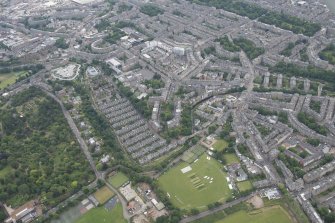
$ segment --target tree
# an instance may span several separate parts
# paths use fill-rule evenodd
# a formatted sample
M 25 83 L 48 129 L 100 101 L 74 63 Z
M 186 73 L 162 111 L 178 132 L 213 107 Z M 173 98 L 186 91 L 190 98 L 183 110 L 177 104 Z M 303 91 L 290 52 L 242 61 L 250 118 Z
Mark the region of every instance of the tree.
M 198 209 L 197 209 L 194 208 L 190 210 L 191 214 L 192 215 L 196 215 L 200 213 Z
M 71 186 L 74 190 L 75 189 L 78 187 L 78 181 L 73 181 L 71 182 Z
M 0 221 L 3 222 L 4 222 L 4 221 L 7 217 L 5 213 L 1 210 L 0 211 Z
M 318 139 L 308 138 L 307 141 L 308 143 L 316 147 L 317 146 L 319 146 L 320 142 L 320 140 Z
M 21 184 L 18 188 L 19 193 L 24 194 L 29 194 L 30 192 L 30 190 L 27 184 Z
M 55 46 L 58 48 L 65 49 L 69 48 L 69 44 L 67 43 L 66 42 L 64 38 L 62 37 L 58 39 L 57 39 L 55 43 Z
M 208 134 L 212 134 L 216 131 L 217 127 L 216 125 L 211 125 L 213 126 L 209 126 L 208 130 Z

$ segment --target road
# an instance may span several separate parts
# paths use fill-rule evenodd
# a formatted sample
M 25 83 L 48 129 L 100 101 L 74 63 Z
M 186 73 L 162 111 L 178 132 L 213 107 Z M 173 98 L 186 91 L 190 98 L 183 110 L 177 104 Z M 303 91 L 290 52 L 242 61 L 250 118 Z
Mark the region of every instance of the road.
M 250 60 L 247 56 L 244 51 L 241 51 L 240 54 L 240 60 L 242 64 L 242 66 L 248 69 L 250 71 L 245 75 L 244 80 L 245 78 L 245 87 L 247 88 L 247 92 L 251 92 L 253 89 L 253 82 L 255 74 L 254 66 Z
M 129 214 L 129 213 L 126 207 L 128 206 L 126 201 L 123 197 L 119 192 L 119 191 L 109 184 L 109 182 L 105 181 L 107 182 L 105 182 L 108 187 L 118 196 L 118 198 L 122 205 L 123 209 L 123 215 L 125 219 L 129 222 L 130 222 L 130 218 L 134 215 Z
M 180 223 L 187 223 L 192 222 L 196 220 L 200 219 L 213 214 L 217 212 L 219 212 L 225 209 L 236 205 L 249 199 L 253 196 L 255 195 L 255 191 L 254 193 L 249 195 L 245 197 L 242 197 L 231 202 L 226 203 L 218 207 L 211 210 L 209 210 L 205 211 L 193 216 L 187 217 L 181 220 Z

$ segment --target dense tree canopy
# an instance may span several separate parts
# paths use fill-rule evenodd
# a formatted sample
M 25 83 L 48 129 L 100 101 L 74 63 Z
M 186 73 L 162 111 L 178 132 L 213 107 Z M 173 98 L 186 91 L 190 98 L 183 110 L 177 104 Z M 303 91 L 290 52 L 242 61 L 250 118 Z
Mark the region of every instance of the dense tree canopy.
M 8 204 L 15 206 L 19 205 L 33 198 L 40 198 L 43 203 L 48 206 L 54 205 L 68 196 L 83 185 L 87 184 L 94 179 L 94 177 L 85 158 L 76 142 L 71 132 L 58 104 L 37 89 L 32 88 L 15 96 L 10 107 L 0 110 L 0 121 L 3 128 L 3 135 L 0 139 L 0 151 L 3 155 L 0 162 L 0 200 Z M 77 186 L 73 188 L 75 181 Z
M 238 15 L 245 16 L 253 20 L 257 19 L 262 22 L 267 24 L 274 25 L 283 29 L 289 30 L 297 34 L 303 34 L 307 36 L 312 36 L 321 29 L 320 24 L 313 23 L 299 18 L 294 16 L 290 16 L 285 14 L 268 10 L 259 6 L 241 1 L 229 0 L 188 0 L 188 1 L 204 5 L 211 6 L 238 14 Z
M 164 12 L 164 10 L 155 5 L 151 3 L 147 3 L 149 4 L 146 4 L 142 6 L 141 5 L 140 11 L 145 14 L 151 17 L 156 16 L 160 14 L 163 14 Z
M 319 53 L 320 58 L 323 60 L 325 60 L 329 62 L 329 63 L 334 65 L 335 63 L 335 45 L 333 44 L 331 44 L 328 46 L 323 50 Z

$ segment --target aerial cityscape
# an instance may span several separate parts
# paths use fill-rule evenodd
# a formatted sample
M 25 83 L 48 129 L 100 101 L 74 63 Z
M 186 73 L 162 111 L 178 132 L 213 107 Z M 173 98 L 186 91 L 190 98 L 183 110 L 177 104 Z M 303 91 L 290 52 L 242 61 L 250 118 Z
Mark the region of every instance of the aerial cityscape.
M 330 0 L 79 0 L 0 0 L 0 222 L 9 223 L 219 223 L 334 223 L 335 217 L 335 2 Z

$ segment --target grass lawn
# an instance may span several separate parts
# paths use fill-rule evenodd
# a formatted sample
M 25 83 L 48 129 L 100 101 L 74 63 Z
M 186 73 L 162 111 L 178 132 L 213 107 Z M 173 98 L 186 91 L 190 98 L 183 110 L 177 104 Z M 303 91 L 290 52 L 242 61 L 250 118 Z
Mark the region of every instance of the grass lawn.
M 107 211 L 104 207 L 100 207 L 94 208 L 89 211 L 79 218 L 76 222 L 77 223 L 93 223 L 91 222 L 98 223 L 127 223 L 127 222 L 123 217 L 122 207 L 120 203 L 119 203 L 111 210 L 113 211 Z
M 105 203 L 111 198 L 114 196 L 114 192 L 106 186 L 103 187 L 94 193 L 94 196 L 100 204 L 104 204 Z
M 235 153 L 227 153 L 223 155 L 225 156 L 224 157 L 226 161 L 226 164 L 238 163 L 240 162 L 238 158 Z
M 219 221 L 214 222 L 216 223 L 238 223 L 242 222 L 255 223 L 292 223 L 294 222 L 287 212 L 280 206 L 271 206 L 273 207 L 268 207 L 257 210 L 250 212 L 244 211 L 239 211 L 230 215 Z
M 248 180 L 241 182 L 237 182 L 237 186 L 238 188 L 241 192 L 246 191 L 252 189 L 252 185 L 250 181 Z
M 281 206 L 293 216 L 296 220 L 297 218 L 297 222 L 302 223 L 310 223 L 309 219 L 308 218 L 302 209 L 299 203 L 295 199 L 290 196 L 285 196 L 281 199 L 275 200 L 270 200 L 264 199 L 264 205 L 267 206 Z
M 10 166 L 6 166 L 6 167 L 0 170 L 0 178 L 4 178 L 6 175 L 12 171 L 12 168 Z
M 128 181 L 129 181 L 129 179 L 126 175 L 121 172 L 119 172 L 113 176 L 109 177 L 108 181 L 113 187 L 118 188 L 122 186 L 122 185 Z
M 22 76 L 23 76 L 28 72 L 24 71 L 19 71 L 21 72 L 14 72 L 2 74 L 0 74 L 0 89 L 2 89 L 14 83 L 15 83 L 16 79 L 17 79 Z
M 217 151 L 221 151 L 225 149 L 226 147 L 227 149 L 228 143 L 224 140 L 220 139 L 218 140 L 213 144 L 213 148 Z
M 213 158 L 207 159 L 207 155 L 203 154 L 198 160 L 190 165 L 185 162 L 183 162 L 172 168 L 166 173 L 163 174 L 158 180 L 160 186 L 170 197 L 172 203 L 176 206 L 182 209 L 188 209 L 197 208 L 202 210 L 207 208 L 208 204 L 218 201 L 224 202 L 226 199 L 232 195 L 227 183 L 226 178 L 227 174 L 222 171 L 222 165 Z M 186 167 L 189 166 L 193 169 L 186 173 L 182 173 L 181 169 Z M 210 179 L 204 179 L 205 176 Z M 212 183 L 211 178 L 213 178 Z

